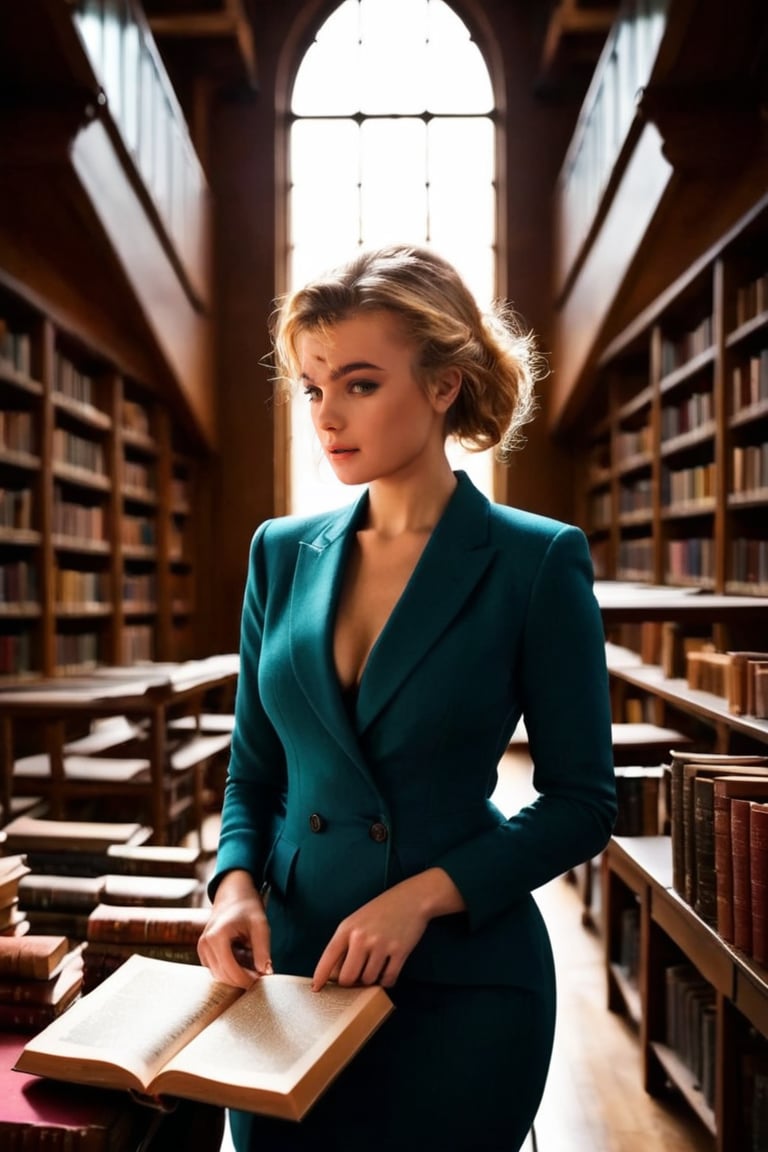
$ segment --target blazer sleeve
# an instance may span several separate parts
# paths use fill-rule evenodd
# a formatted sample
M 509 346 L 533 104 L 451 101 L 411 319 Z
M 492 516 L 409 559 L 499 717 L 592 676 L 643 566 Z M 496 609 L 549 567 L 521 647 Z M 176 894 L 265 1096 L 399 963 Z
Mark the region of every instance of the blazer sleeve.
M 534 769 L 535 801 L 495 828 L 460 844 L 435 862 L 449 873 L 465 898 L 470 928 L 479 928 L 533 890 L 601 851 L 610 837 L 616 814 L 616 792 L 611 733 L 611 715 L 602 620 L 593 589 L 593 569 L 586 539 L 579 529 L 562 525 L 546 549 L 532 583 L 523 636 L 518 673 L 525 722 Z
M 267 575 L 264 538 L 270 522 L 265 522 L 255 533 L 252 541 L 241 618 L 240 649 L 240 671 L 235 703 L 235 716 L 230 759 L 224 797 L 216 865 L 208 890 L 212 899 L 223 873 L 236 868 L 249 871 L 259 886 L 263 875 L 265 860 L 274 836 L 274 828 L 284 809 L 285 777 L 285 759 L 283 747 L 263 707 L 259 686 L 260 665 L 266 606 Z

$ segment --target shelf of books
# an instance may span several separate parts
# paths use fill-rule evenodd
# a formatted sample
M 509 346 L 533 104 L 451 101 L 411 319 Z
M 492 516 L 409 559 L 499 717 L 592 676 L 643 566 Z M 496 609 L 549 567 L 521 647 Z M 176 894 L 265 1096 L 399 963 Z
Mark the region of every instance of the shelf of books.
M 647 723 L 674 728 L 688 738 L 687 748 L 669 752 L 662 765 L 648 761 L 616 770 L 620 807 L 616 835 L 602 858 L 602 917 L 609 1007 L 637 1025 L 647 1089 L 660 1095 L 674 1086 L 709 1129 L 717 1152 L 768 1147 L 768 951 L 765 927 L 768 862 L 768 500 L 768 199 L 765 195 L 745 217 L 611 342 L 597 364 L 588 418 L 578 437 L 581 480 L 578 518 L 590 542 L 606 638 L 614 723 Z
M 701 786 L 715 796 L 715 809 L 684 824 L 684 815 L 673 816 L 670 836 L 614 837 L 603 857 L 603 895 L 607 928 L 605 942 L 608 1010 L 624 1015 L 637 1029 L 641 1048 L 644 1085 L 652 1095 L 663 1096 L 672 1092 L 682 1096 L 712 1136 L 716 1152 L 764 1147 L 768 1123 L 768 977 L 765 926 L 765 886 L 757 877 L 764 877 L 768 852 L 766 789 L 768 785 L 768 759 L 762 767 L 733 761 L 729 764 L 676 764 L 692 794 Z M 726 843 L 722 834 L 738 798 L 752 815 L 753 831 Z M 675 862 L 684 831 L 691 858 L 681 871 Z M 753 887 L 745 886 L 744 863 L 752 843 Z M 734 935 L 734 910 L 740 928 Z
M 144 659 L 177 660 L 194 656 L 194 545 L 190 512 L 196 461 L 193 449 L 176 444 L 170 411 L 150 388 L 123 375 L 108 359 L 56 325 L 48 316 L 10 289 L 0 288 L 0 679 L 83 671 L 99 664 L 127 664 Z
M 592 545 L 598 578 L 697 587 L 719 594 L 765 595 L 768 590 L 768 546 L 764 526 L 768 501 L 768 201 L 766 197 L 728 234 L 615 339 L 602 355 L 595 376 L 588 428 L 578 446 L 582 472 L 580 518 Z

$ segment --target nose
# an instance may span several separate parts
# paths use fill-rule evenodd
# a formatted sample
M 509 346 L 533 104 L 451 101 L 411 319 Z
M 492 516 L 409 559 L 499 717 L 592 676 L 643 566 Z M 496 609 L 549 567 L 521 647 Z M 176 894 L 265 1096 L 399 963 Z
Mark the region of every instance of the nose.
M 341 406 L 335 397 L 327 392 L 323 392 L 320 399 L 312 406 L 312 413 L 316 427 L 324 431 L 338 430 L 344 424 Z

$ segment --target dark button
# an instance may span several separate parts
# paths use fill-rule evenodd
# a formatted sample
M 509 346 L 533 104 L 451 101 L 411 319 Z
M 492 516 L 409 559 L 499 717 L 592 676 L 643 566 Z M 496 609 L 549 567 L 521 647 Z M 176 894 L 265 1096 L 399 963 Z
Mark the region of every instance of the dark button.
M 385 824 L 381 822 L 374 822 L 369 829 L 369 834 L 372 840 L 378 843 L 384 843 L 388 838 L 388 830 Z
M 322 832 L 326 826 L 326 821 L 322 816 L 314 812 L 309 818 L 309 825 L 311 830 L 316 833 Z

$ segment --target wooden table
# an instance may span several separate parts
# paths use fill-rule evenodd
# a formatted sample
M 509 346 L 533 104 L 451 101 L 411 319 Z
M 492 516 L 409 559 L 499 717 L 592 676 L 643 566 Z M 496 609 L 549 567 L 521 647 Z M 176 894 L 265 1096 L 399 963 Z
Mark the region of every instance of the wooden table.
M 174 664 L 142 664 L 129 667 L 103 667 L 86 676 L 52 678 L 16 685 L 0 690 L 0 783 L 4 817 L 8 821 L 14 789 L 15 726 L 22 723 L 40 725 L 40 742 L 50 761 L 50 778 L 45 781 L 45 790 L 53 817 L 62 814 L 65 797 L 79 792 L 75 782 L 66 778 L 64 765 L 66 740 L 74 724 L 82 725 L 103 716 L 123 715 L 146 726 L 145 754 L 148 761 L 147 778 L 140 787 L 149 801 L 154 842 L 166 844 L 170 819 L 166 801 L 169 772 L 175 771 L 168 754 L 168 721 L 176 715 L 199 715 L 214 690 L 233 690 L 239 670 L 239 658 L 232 654 Z M 194 768 L 200 757 L 213 753 L 212 737 L 193 734 L 190 739 L 199 743 L 185 745 L 183 762 L 176 766 L 179 773 Z M 87 787 L 103 787 L 105 792 L 126 791 L 126 783 L 105 779 L 97 784 L 80 784 L 79 795 Z

